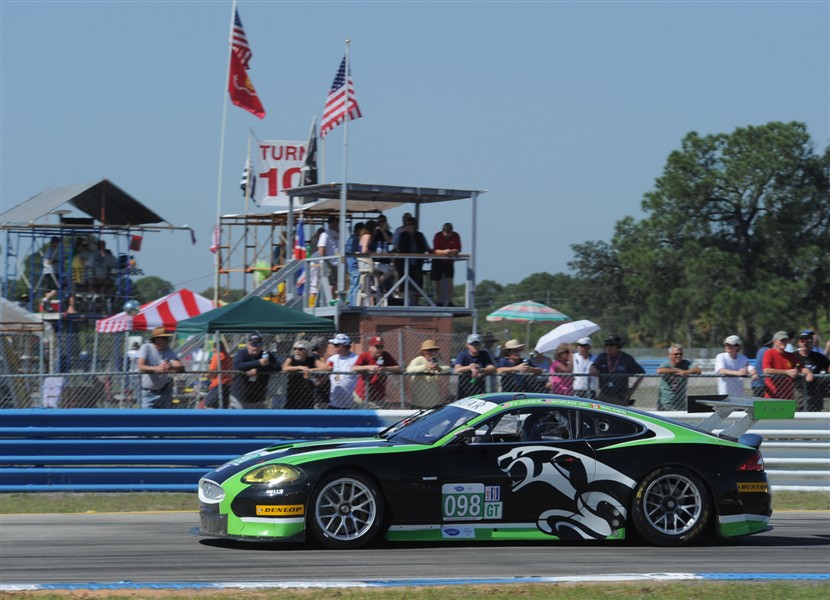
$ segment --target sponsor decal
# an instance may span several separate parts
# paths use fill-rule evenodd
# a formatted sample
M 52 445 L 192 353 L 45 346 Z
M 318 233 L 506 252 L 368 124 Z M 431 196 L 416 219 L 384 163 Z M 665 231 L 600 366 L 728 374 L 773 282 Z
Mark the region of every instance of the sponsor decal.
M 295 505 L 256 505 L 256 515 L 261 516 L 275 516 L 279 517 L 284 516 L 299 516 L 304 514 L 304 505 L 300 504 Z
M 472 398 L 466 398 L 453 403 L 452 406 L 457 406 L 475 412 L 479 414 L 483 414 L 497 407 L 497 405 L 489 401 Z
M 768 483 L 762 482 L 738 482 L 737 487 L 739 492 L 752 493 L 765 493 L 769 492 Z
M 501 500 L 500 493 L 500 486 L 485 486 L 485 501 L 489 502 L 493 502 Z
M 442 489 L 442 515 L 444 521 L 467 521 L 489 519 L 502 519 L 502 503 L 496 500 L 500 500 L 500 486 L 485 486 L 479 482 L 472 484 L 443 484 Z
M 475 539 L 475 530 L 471 527 L 442 527 L 442 537 L 458 539 Z

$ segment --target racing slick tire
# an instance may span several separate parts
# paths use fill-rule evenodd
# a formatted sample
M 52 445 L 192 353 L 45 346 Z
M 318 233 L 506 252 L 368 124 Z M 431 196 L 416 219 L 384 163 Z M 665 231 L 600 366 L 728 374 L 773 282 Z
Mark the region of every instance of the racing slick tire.
M 636 488 L 631 514 L 632 522 L 637 533 L 648 543 L 658 546 L 680 546 L 690 543 L 704 532 L 711 518 L 712 512 L 710 495 L 705 485 L 699 477 L 685 469 L 677 467 L 663 467 L 647 475 Z
M 350 549 L 362 547 L 375 539 L 381 529 L 384 517 L 384 502 L 376 484 L 369 478 L 357 472 L 341 472 L 333 473 L 322 479 L 312 496 L 310 504 L 309 528 L 313 536 L 324 546 L 334 549 Z

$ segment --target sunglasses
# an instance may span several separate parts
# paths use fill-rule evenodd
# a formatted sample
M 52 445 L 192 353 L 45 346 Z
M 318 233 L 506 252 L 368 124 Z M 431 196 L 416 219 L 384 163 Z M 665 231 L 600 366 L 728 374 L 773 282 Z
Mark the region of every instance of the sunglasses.
M 380 344 L 382 345 L 378 345 L 374 346 L 378 349 L 382 349 L 380 350 L 384 349 L 384 345 Z
M 306 350 L 306 348 L 302 347 L 294 347 L 293 350 L 295 351 Z

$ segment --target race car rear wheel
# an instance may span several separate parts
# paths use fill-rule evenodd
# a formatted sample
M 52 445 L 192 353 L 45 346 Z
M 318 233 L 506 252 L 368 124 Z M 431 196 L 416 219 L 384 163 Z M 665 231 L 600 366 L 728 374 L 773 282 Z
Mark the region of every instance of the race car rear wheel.
M 371 479 L 359 473 L 335 473 L 322 480 L 312 497 L 309 527 L 316 539 L 325 546 L 336 549 L 358 548 L 370 542 L 377 536 L 383 521 L 383 501 L 376 485 Z
M 660 546 L 677 546 L 686 544 L 697 538 L 705 529 L 711 517 L 711 500 L 707 489 L 699 477 L 682 468 L 664 467 L 649 474 L 637 487 L 631 514 L 633 524 L 638 534 L 649 543 Z

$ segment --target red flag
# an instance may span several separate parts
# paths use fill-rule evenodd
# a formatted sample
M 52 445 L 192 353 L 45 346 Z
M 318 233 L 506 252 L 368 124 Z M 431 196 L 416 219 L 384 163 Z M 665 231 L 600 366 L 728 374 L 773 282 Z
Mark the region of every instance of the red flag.
M 251 82 L 239 58 L 235 52 L 230 52 L 230 72 L 228 88 L 231 100 L 233 104 L 250 112 L 261 119 L 265 117 L 265 111 Z

